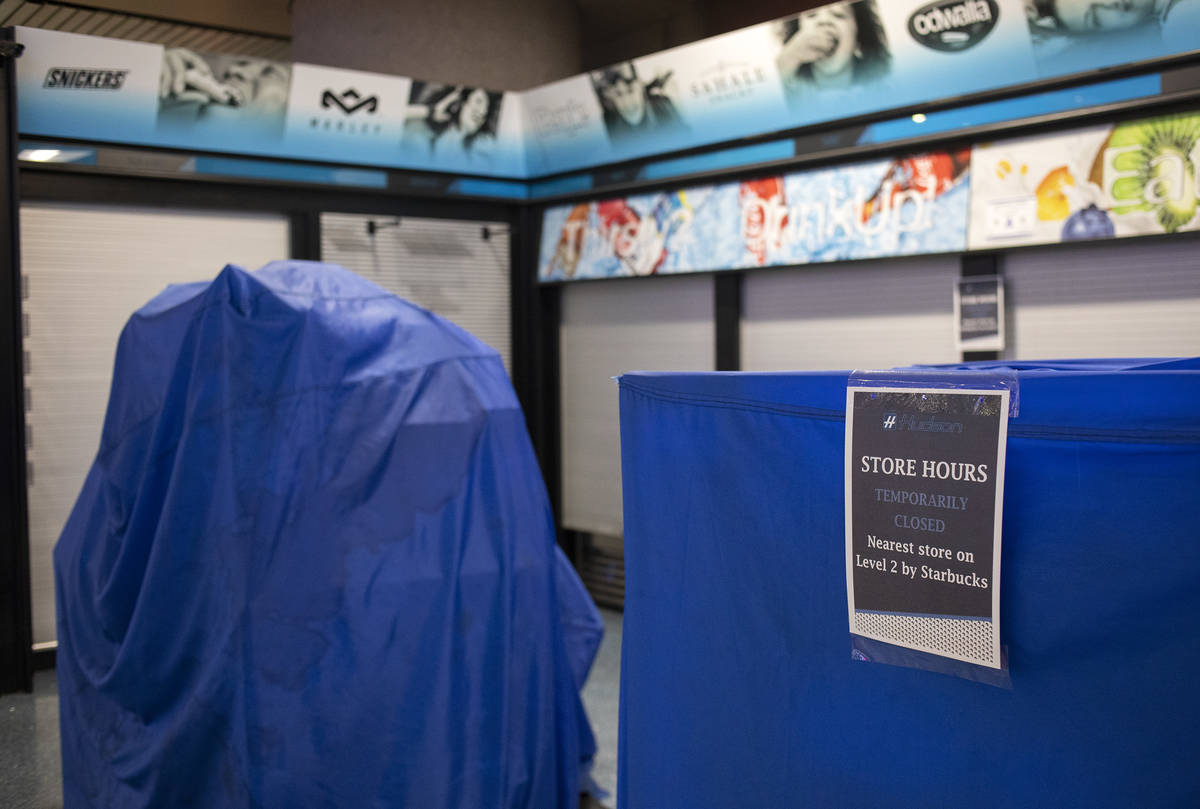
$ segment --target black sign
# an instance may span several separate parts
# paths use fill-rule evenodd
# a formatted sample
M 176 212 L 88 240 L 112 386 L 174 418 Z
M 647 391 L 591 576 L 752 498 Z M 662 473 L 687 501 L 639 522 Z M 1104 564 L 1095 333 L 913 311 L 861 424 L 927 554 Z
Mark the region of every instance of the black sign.
M 847 401 L 847 569 L 852 631 L 899 645 L 942 653 L 947 651 L 922 641 L 928 630 L 875 620 L 876 632 L 855 630 L 857 613 L 996 621 L 999 539 L 998 523 L 1008 402 L 1006 391 L 970 391 L 892 388 L 852 388 Z M 950 656 L 992 664 L 988 655 L 956 650 L 953 639 L 944 639 Z
M 995 27 L 999 14 L 999 9 L 995 0 L 942 0 L 922 6 L 909 17 L 908 26 L 909 34 L 920 43 L 932 49 L 947 52 L 963 51 L 974 46 L 986 37 Z
M 129 71 L 125 70 L 74 68 L 55 67 L 48 71 L 43 84 L 43 88 L 54 89 L 121 90 Z
M 955 293 L 955 309 L 958 328 L 958 345 L 961 350 L 1002 350 L 1004 346 L 1004 300 L 1002 279 L 997 276 L 971 277 L 958 280 Z
M 379 103 L 378 97 L 374 95 L 363 97 L 357 90 L 350 88 L 337 94 L 328 89 L 323 92 L 321 102 L 321 108 L 337 108 L 347 115 L 351 115 L 361 110 L 368 114 L 373 114 L 377 112 Z

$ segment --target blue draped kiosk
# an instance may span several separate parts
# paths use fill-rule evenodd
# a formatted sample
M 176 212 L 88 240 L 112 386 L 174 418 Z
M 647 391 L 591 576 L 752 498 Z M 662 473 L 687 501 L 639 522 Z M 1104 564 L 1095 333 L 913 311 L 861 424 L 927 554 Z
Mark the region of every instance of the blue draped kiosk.
M 336 266 L 281 261 L 252 274 L 230 265 L 212 282 L 171 287 L 134 314 L 122 334 L 100 450 L 55 552 L 64 791 L 67 809 L 154 807 L 565 807 L 573 804 L 594 743 L 577 693 L 599 642 L 603 624 L 573 571 L 557 551 L 549 505 L 518 403 L 497 353 L 464 331 Z
M 618 795 L 620 807 L 872 807 L 1179 807 L 1200 805 L 1200 689 L 1200 652 L 1200 360 L 1033 363 L 1010 368 L 1019 384 L 1019 410 L 1008 431 L 1001 587 L 1001 639 L 1009 653 L 1011 691 L 932 672 L 851 660 L 846 597 L 844 527 L 844 419 L 847 373 L 729 374 L 626 374 L 620 382 L 626 573 L 622 663 Z

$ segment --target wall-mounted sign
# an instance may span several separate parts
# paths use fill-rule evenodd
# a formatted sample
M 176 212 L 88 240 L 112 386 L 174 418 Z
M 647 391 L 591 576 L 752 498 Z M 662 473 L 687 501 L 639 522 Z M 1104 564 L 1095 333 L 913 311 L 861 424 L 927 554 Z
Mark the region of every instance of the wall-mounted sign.
M 999 351 L 1005 348 L 1005 312 L 1003 279 L 998 276 L 978 276 L 957 279 L 954 291 L 954 321 L 956 325 L 956 344 L 959 351 Z
M 781 266 L 1056 242 L 1169 233 L 1200 229 L 1200 113 L 1182 113 L 1112 125 L 1108 124 L 977 146 L 971 149 L 857 163 L 764 178 L 547 208 L 543 215 L 538 279 L 551 281 Z M 956 291 L 958 338 L 962 350 L 1001 350 L 1004 346 L 1003 284 L 993 280 L 986 291 L 974 287 Z
M 1005 448 L 1009 391 L 890 387 L 852 387 L 847 390 L 846 421 L 846 584 L 851 634 L 991 668 L 1001 668 L 999 597 Z
M 1200 113 L 1184 113 L 975 146 L 972 157 L 972 198 L 969 246 L 980 250 L 1002 246 L 1157 234 L 1200 229 Z
M 92 37 L 21 27 L 16 35 L 27 51 L 18 63 L 20 127 L 22 134 L 83 139 L 524 178 L 570 171 L 966 95 L 1195 50 L 1200 22 L 1200 0 L 1136 0 L 1110 4 L 1057 0 L 858 0 L 831 4 L 522 92 L 509 92 Z M 388 97 L 403 85 L 408 94 L 399 100 Z M 400 124 L 403 137 L 390 134 Z
M 967 218 L 969 151 L 961 150 L 866 162 L 767 178 L 550 208 L 544 216 L 538 277 L 543 281 L 694 272 L 725 269 L 791 265 L 875 257 L 961 251 L 965 248 L 965 223 Z
M 20 27 L 17 39 L 27 47 L 17 64 L 20 133 L 256 155 L 514 177 L 526 177 L 522 116 L 518 95 L 483 88 L 416 81 L 408 78 L 146 44 Z
M 567 170 L 823 122 L 1195 50 L 1200 22 L 1199 0 L 1102 4 L 1056 0 L 859 0 L 827 4 L 793 16 L 637 59 L 591 74 L 588 81 L 569 80 L 525 92 L 530 171 L 536 174 Z

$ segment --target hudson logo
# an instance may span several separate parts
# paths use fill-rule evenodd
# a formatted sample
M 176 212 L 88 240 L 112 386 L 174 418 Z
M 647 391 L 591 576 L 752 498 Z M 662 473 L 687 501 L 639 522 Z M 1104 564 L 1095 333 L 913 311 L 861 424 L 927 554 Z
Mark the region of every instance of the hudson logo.
M 121 90 L 129 70 L 71 68 L 54 67 L 47 72 L 43 86 L 52 89 Z
M 971 48 L 985 38 L 995 27 L 999 14 L 999 9 L 995 0 L 943 0 L 924 5 L 911 15 L 908 22 L 908 29 L 911 36 L 924 46 L 943 52 L 955 52 Z
M 379 107 L 379 100 L 377 95 L 363 96 L 353 87 L 339 93 L 326 89 L 322 94 L 320 104 L 321 108 L 341 112 L 339 116 L 329 117 L 313 116 L 310 120 L 310 128 L 354 134 L 380 134 L 382 130 L 381 124 L 368 122 L 364 120 L 348 121 L 347 118 L 361 112 L 366 116 L 374 116 Z
M 921 432 L 954 433 L 961 434 L 964 430 L 961 422 L 940 421 L 935 416 L 923 414 L 887 412 L 883 414 L 882 426 L 884 430 L 905 430 Z
M 374 95 L 363 97 L 355 89 L 351 88 L 337 94 L 330 90 L 325 90 L 322 95 L 321 104 L 322 108 L 337 107 L 349 116 L 363 109 L 368 114 L 374 114 L 378 108 L 378 97 Z

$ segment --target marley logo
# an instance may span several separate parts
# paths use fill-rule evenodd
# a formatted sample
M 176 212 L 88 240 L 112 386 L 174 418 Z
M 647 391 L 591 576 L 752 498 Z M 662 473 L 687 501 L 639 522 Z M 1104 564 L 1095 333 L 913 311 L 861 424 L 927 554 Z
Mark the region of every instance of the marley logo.
M 910 16 L 907 27 L 911 36 L 921 44 L 932 49 L 945 52 L 955 52 L 968 49 L 982 41 L 995 27 L 1000 11 L 995 0 L 940 0 L 921 7 Z
M 360 110 L 364 110 L 371 115 L 377 111 L 379 102 L 377 96 L 373 95 L 364 97 L 355 89 L 349 88 L 338 94 L 328 89 L 323 92 L 321 99 L 321 108 L 327 108 L 336 107 L 347 115 L 351 115 Z

